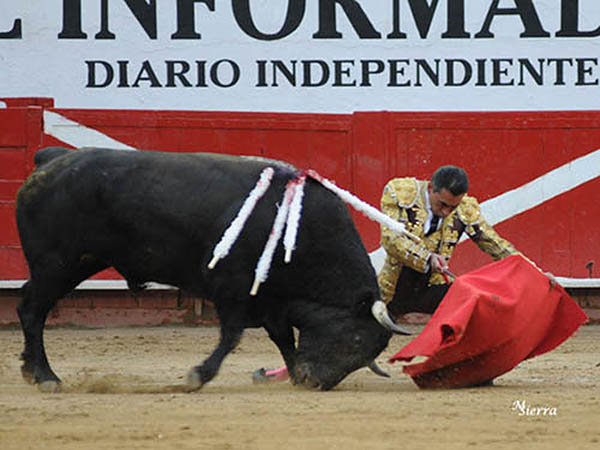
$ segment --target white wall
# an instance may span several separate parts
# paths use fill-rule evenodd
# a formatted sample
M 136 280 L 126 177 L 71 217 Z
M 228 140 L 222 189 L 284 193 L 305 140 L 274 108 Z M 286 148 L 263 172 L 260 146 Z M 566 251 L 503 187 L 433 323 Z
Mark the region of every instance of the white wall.
M 600 25 L 600 3 L 596 0 L 579 0 L 577 30 L 592 36 L 562 37 L 556 35 L 564 26 L 565 5 L 576 3 L 571 0 L 524 0 L 517 5 L 514 0 L 465 0 L 464 28 L 469 38 L 441 38 L 446 29 L 449 5 L 461 5 L 461 0 L 439 0 L 427 37 L 420 37 L 407 0 L 364 0 L 356 1 L 380 38 L 360 38 L 341 5 L 336 6 L 335 28 L 343 37 L 319 39 L 312 36 L 319 31 L 320 6 L 326 6 L 332 0 L 306 0 L 306 7 L 298 26 L 285 38 L 262 41 L 248 35 L 236 21 L 231 1 L 215 0 L 214 12 L 202 1 L 194 6 L 195 30 L 203 35 L 201 39 L 171 39 L 178 26 L 176 1 L 159 1 L 156 10 L 156 39 L 150 38 L 123 0 L 109 1 L 108 24 L 116 39 L 95 39 L 101 27 L 101 1 L 81 0 L 81 28 L 87 39 L 58 39 L 63 27 L 63 5 L 78 3 L 73 0 L 0 0 L 0 82 L 0 97 L 31 96 L 53 96 L 58 107 L 220 110 L 241 111 L 346 112 L 364 110 L 581 110 L 598 108 L 600 39 L 595 31 Z M 288 0 L 244 0 L 249 2 L 255 26 L 266 35 L 280 31 L 288 10 Z M 178 79 L 168 88 L 166 61 L 183 61 L 191 66 L 185 77 L 193 86 L 187 87 Z M 214 86 L 208 73 L 206 86 L 198 86 L 197 61 L 204 61 L 208 69 L 220 60 L 219 82 L 230 87 Z M 291 84 L 280 72 L 277 87 L 271 77 L 273 60 L 280 60 L 291 70 L 296 60 L 296 85 Z M 332 72 L 321 86 L 303 86 L 306 64 L 312 68 L 312 83 L 321 79 L 320 66 L 325 65 Z M 519 37 L 525 31 L 525 21 L 536 19 L 548 37 Z M 423 70 L 417 73 L 417 59 L 425 60 L 433 69 L 439 63 L 439 83 L 433 83 Z M 538 70 L 543 67 L 542 86 L 526 71 L 522 78 L 519 59 L 525 59 Z M 400 6 L 400 30 L 407 34 L 405 39 L 387 38 L 394 28 L 394 3 Z M 489 28 L 495 37 L 476 38 L 494 7 L 510 14 L 493 14 Z M 362 75 L 361 63 L 374 70 L 379 62 L 360 63 L 367 60 L 382 61 L 383 73 L 372 75 L 368 84 Z M 21 22 L 21 38 L 15 39 L 6 37 L 18 18 Z M 113 83 L 105 83 L 107 65 L 115 71 Z M 239 68 L 239 80 L 232 84 L 231 65 Z M 334 61 L 339 61 L 340 77 L 336 86 Z M 456 70 L 452 87 L 448 81 L 450 66 Z M 89 83 L 91 66 L 97 69 L 96 78 Z M 119 67 L 126 67 L 127 80 L 120 78 Z M 464 70 L 467 66 L 474 71 L 466 80 Z M 394 86 L 389 85 L 395 64 L 396 69 Z M 150 69 L 156 76 L 156 87 L 152 87 Z M 359 15 L 349 13 L 356 24 Z M 497 78 L 495 87 L 493 77 L 495 64 Z M 564 70 L 562 78 L 558 72 L 560 64 Z M 463 19 L 452 13 L 453 21 Z M 260 66 L 266 70 L 261 80 Z M 141 71 L 142 79 L 133 87 Z M 561 64 L 552 59 L 565 59 Z

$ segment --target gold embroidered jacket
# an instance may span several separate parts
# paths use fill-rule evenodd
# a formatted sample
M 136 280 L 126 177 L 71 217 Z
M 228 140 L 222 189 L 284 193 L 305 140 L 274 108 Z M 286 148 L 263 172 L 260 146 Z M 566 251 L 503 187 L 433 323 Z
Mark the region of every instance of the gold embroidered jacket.
M 519 253 L 511 243 L 500 237 L 481 215 L 479 204 L 475 198 L 465 195 L 457 208 L 443 220 L 438 230 L 425 237 L 423 228 L 427 217 L 425 193 L 429 182 L 410 178 L 397 178 L 391 180 L 384 189 L 381 201 L 381 211 L 406 225 L 407 231 L 421 238 L 421 242 L 417 243 L 405 236 L 397 234 L 382 226 L 381 243 L 387 254 L 384 265 L 378 277 L 382 295 L 387 304 L 392 299 L 402 267 L 406 266 L 423 273 L 428 272 L 430 253 L 437 253 L 449 260 L 462 233 L 466 233 L 478 246 L 496 261 L 509 255 Z M 433 273 L 429 280 L 429 285 L 442 284 L 446 281 L 440 273 Z

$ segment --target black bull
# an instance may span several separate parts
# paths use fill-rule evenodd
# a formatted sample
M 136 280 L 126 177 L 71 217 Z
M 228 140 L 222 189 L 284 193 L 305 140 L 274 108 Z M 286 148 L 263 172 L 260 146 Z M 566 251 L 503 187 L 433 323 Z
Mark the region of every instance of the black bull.
M 238 343 L 245 327 L 264 327 L 280 351 L 295 383 L 329 390 L 350 373 L 373 362 L 387 344 L 394 330 L 380 299 L 375 273 L 345 205 L 339 198 L 313 179 L 307 179 L 296 247 L 291 263 L 284 264 L 281 247 L 276 250 L 269 276 L 255 297 L 250 295 L 256 263 L 262 251 L 287 182 L 298 175 L 297 169 L 278 161 L 201 153 L 179 154 L 101 149 L 71 150 L 51 146 L 36 153 L 36 168 L 18 192 L 16 215 L 22 247 L 29 266 L 30 278 L 23 287 L 23 298 L 17 308 L 25 339 L 22 371 L 24 378 L 43 390 L 56 391 L 61 382 L 50 367 L 42 341 L 45 319 L 58 300 L 87 278 L 108 267 L 114 267 L 127 281 L 130 288 L 143 288 L 145 282 L 153 281 L 175 286 L 214 303 L 220 323 L 220 342 L 211 355 L 188 374 L 189 390 L 197 389 L 215 377 L 224 358 Z M 271 186 L 258 203 L 229 254 L 211 270 L 207 267 L 214 248 L 267 166 L 275 168 Z M 374 305 L 379 307 L 380 317 L 375 319 Z M 297 349 L 293 328 L 298 330 Z

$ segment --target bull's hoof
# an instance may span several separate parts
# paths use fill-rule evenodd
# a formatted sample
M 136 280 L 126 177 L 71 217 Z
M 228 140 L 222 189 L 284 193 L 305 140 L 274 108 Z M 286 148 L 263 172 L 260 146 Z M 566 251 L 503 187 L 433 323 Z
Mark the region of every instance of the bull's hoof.
M 55 381 L 49 380 L 50 381 L 45 381 L 37 384 L 37 388 L 40 392 L 47 393 L 57 393 L 61 392 L 61 385 L 60 383 Z
M 34 384 L 34 379 L 33 372 L 28 368 L 24 365 L 22 366 L 21 367 L 21 373 L 24 380 L 29 384 Z
M 186 383 L 186 387 L 188 392 L 192 392 L 201 389 L 204 383 L 202 382 L 201 377 L 196 368 L 192 368 L 187 374 Z

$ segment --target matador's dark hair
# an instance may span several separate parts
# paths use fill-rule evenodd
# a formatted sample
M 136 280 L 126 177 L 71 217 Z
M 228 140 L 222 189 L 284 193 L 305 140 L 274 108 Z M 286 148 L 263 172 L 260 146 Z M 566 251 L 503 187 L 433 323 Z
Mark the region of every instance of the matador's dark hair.
M 446 165 L 438 168 L 434 173 L 431 180 L 434 192 L 439 192 L 443 189 L 447 189 L 452 195 L 457 196 L 467 192 L 469 186 L 467 174 L 462 168 L 450 165 Z

